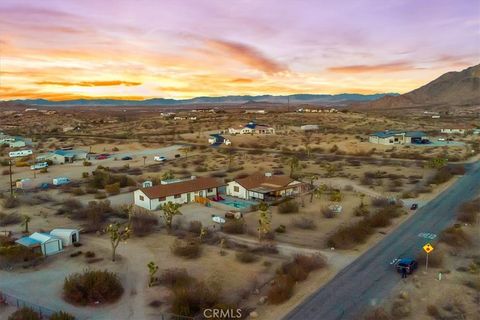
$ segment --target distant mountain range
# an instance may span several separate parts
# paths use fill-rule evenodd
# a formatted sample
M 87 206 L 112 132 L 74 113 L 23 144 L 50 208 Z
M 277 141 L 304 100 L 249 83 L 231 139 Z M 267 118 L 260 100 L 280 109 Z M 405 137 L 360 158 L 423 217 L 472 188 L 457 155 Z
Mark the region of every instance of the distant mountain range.
M 88 106 L 92 107 L 97 106 L 173 106 L 211 104 L 233 104 L 272 103 L 279 103 L 286 104 L 289 100 L 291 104 L 326 104 L 330 105 L 341 104 L 345 104 L 353 102 L 366 102 L 379 99 L 387 95 L 394 96 L 399 95 L 396 93 L 386 93 L 366 95 L 345 93 L 333 95 L 323 94 L 297 94 L 285 96 L 265 95 L 254 96 L 246 95 L 231 96 L 211 97 L 198 97 L 190 99 L 177 100 L 173 99 L 156 98 L 138 101 L 138 100 L 99 99 L 85 99 L 58 101 L 53 101 L 42 99 L 12 100 L 8 101 L 9 104 L 19 104 L 31 106 Z
M 385 96 L 380 99 L 366 103 L 360 104 L 356 106 L 365 109 L 407 108 L 409 107 L 460 106 L 480 105 L 480 64 L 460 71 L 449 72 L 442 75 L 436 79 L 421 87 L 410 92 L 396 96 Z

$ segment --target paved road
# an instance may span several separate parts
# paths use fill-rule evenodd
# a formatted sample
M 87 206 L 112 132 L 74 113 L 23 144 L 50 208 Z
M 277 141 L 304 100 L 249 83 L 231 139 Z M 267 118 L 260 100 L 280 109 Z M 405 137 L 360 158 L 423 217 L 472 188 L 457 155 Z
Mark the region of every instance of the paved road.
M 480 161 L 467 166 L 467 174 L 462 177 L 453 185 L 423 207 L 419 209 L 417 213 L 380 242 L 345 268 L 332 280 L 309 297 L 300 305 L 290 312 L 285 318 L 289 320 L 314 320 L 355 319 L 367 306 L 380 303 L 383 297 L 387 297 L 390 292 L 401 279 L 389 263 L 395 258 L 406 256 L 416 256 L 427 241 L 419 237 L 419 233 L 425 232 L 437 234 L 451 224 L 455 218 L 455 210 L 462 202 L 472 199 L 480 190 Z

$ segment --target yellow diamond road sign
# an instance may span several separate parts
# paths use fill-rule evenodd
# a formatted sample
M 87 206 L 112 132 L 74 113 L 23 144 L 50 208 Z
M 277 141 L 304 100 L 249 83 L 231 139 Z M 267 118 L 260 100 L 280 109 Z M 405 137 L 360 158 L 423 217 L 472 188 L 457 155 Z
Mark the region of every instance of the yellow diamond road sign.
M 428 254 L 429 253 L 433 251 L 434 249 L 434 247 L 429 243 L 427 243 L 427 244 L 423 246 L 424 251 Z

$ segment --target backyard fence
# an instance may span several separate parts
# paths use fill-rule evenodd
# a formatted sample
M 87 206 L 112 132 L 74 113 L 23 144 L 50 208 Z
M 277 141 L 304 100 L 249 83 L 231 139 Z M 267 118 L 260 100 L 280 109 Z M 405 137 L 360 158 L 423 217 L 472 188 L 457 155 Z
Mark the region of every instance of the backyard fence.
M 5 304 L 13 306 L 19 308 L 27 307 L 32 309 L 37 312 L 42 316 L 42 318 L 48 319 L 51 315 L 55 313 L 55 311 L 26 301 L 1 291 L 0 292 L 0 304 Z

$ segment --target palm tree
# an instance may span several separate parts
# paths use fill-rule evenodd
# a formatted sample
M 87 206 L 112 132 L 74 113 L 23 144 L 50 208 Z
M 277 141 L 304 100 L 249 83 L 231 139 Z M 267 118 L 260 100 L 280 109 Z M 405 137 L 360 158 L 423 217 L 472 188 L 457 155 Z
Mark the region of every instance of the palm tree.
M 26 227 L 25 228 L 24 233 L 29 233 L 29 222 L 31 221 L 31 217 L 27 215 L 23 215 L 23 221 L 21 225 Z
M 165 224 L 170 231 L 172 227 L 173 217 L 176 215 L 181 215 L 181 211 L 180 213 L 179 209 L 181 206 L 181 204 L 175 203 L 169 201 L 159 207 L 163 212 L 163 216 L 165 223 Z

